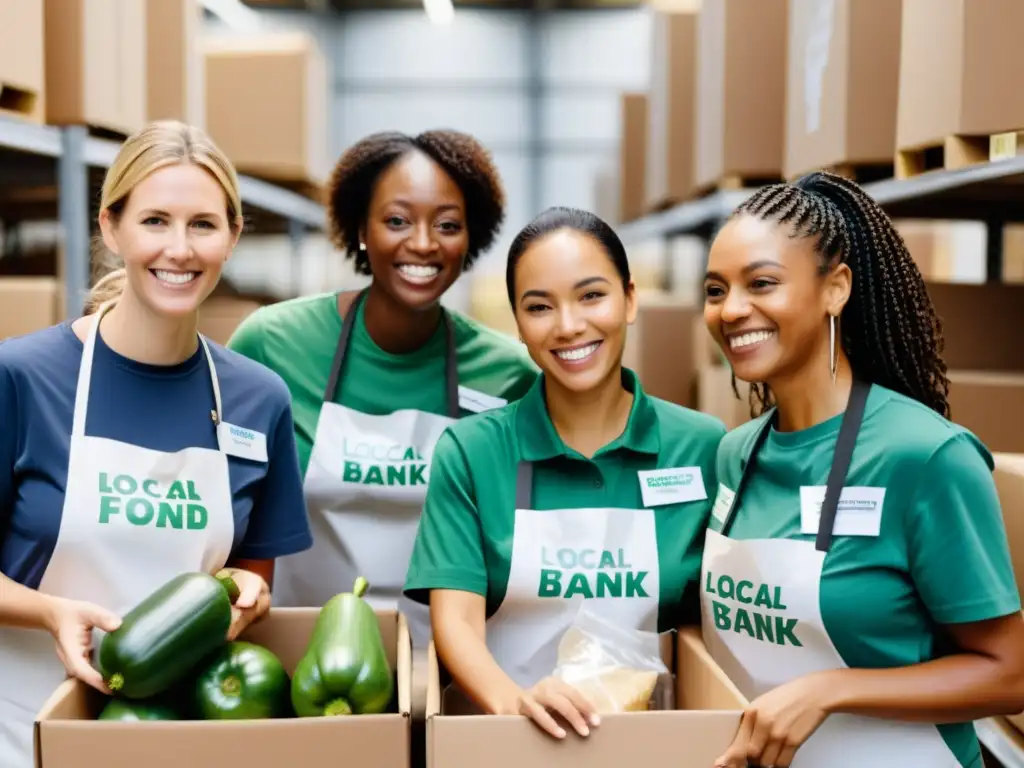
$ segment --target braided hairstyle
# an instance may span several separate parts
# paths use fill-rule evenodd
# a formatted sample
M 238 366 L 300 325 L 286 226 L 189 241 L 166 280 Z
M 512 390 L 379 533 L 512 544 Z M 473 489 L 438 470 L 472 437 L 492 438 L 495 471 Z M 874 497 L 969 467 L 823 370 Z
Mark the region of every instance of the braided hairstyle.
M 949 418 L 947 366 L 940 355 L 943 349 L 942 324 L 935 312 L 922 277 L 903 240 L 884 211 L 855 182 L 829 172 L 814 172 L 791 184 L 775 184 L 756 191 L 733 212 L 732 216 L 744 214 L 790 226 L 794 237 L 816 238 L 815 250 L 820 256 L 819 271 L 824 274 L 837 263 L 847 263 L 853 275 L 852 292 L 840 318 L 840 341 L 855 374 L 863 380 L 883 386 L 914 399 Z M 752 416 L 763 412 L 771 406 L 772 396 L 766 383 L 752 383 L 750 389 Z M 734 375 L 733 388 L 738 396 Z
M 414 136 L 389 131 L 371 134 L 350 147 L 339 159 L 327 186 L 328 235 L 334 245 L 355 261 L 355 272 L 366 275 L 371 275 L 368 255 L 359 249 L 359 233 L 366 220 L 374 187 L 384 171 L 400 158 L 413 151 L 420 151 L 437 163 L 454 181 L 465 198 L 469 245 L 463 268 L 468 269 L 480 253 L 492 244 L 504 219 L 505 193 L 497 170 L 488 151 L 473 137 L 454 130 L 433 130 Z

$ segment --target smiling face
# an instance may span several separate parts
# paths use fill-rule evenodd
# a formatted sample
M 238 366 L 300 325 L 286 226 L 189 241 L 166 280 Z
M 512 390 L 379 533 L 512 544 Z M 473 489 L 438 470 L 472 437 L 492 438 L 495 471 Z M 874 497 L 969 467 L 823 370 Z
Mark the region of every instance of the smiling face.
M 104 244 L 125 263 L 126 287 L 141 304 L 157 314 L 168 316 L 180 316 L 195 312 L 217 284 L 223 267 L 237 240 L 237 232 L 229 224 L 227 197 L 222 187 L 210 173 L 195 164 L 183 163 L 158 169 L 139 182 L 132 190 L 122 211 L 116 218 L 106 209 L 99 215 Z
M 709 331 L 721 347 L 738 378 L 750 382 L 768 382 L 792 375 L 811 363 L 826 369 L 829 345 L 829 314 L 839 316 L 849 294 L 849 268 L 843 263 L 823 274 L 820 270 L 821 256 L 814 250 L 815 240 L 809 237 L 793 238 L 788 227 L 743 214 L 729 221 L 720 231 L 709 252 L 705 289 L 704 318 Z
M 595 238 L 569 229 L 562 229 L 539 238 L 523 253 L 515 267 L 515 315 L 520 335 L 532 358 L 546 375 L 571 391 L 584 392 L 599 385 L 618 372 L 628 325 L 636 319 L 635 295 L 632 284 L 624 291 L 623 280 L 611 259 Z
M 400 158 L 382 173 L 375 187 L 369 206 L 367 220 L 361 239 L 365 243 L 374 282 L 400 304 L 419 310 L 433 307 L 461 274 L 469 244 L 464 197 L 456 182 L 433 160 L 421 152 L 413 151 Z

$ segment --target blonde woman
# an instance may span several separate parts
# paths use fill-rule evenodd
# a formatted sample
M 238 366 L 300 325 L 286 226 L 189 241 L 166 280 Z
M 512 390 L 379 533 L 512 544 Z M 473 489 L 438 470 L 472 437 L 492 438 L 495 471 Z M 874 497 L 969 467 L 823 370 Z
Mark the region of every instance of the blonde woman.
M 162 583 L 183 572 L 234 568 L 241 591 L 230 638 L 267 610 L 274 558 L 308 549 L 312 540 L 305 515 L 288 391 L 277 374 L 198 335 L 197 310 L 215 286 L 240 233 L 241 211 L 237 180 L 229 162 L 201 131 L 181 124 L 161 122 L 149 126 L 126 142 L 104 181 L 99 219 L 103 244 L 124 267 L 97 287 L 105 301 L 90 315 L 0 343 L 0 627 L 0 766 L 30 768 L 33 716 L 68 673 L 103 691 L 104 683 L 91 663 L 93 630 L 113 631 L 124 613 Z M 233 440 L 233 427 L 251 433 L 245 443 Z M 188 488 L 186 500 L 174 489 Z

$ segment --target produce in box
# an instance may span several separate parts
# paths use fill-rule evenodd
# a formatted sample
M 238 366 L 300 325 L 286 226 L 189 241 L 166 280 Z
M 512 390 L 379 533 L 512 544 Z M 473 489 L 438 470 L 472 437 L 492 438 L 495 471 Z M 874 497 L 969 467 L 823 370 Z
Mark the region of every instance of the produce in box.
M 276 655 L 264 647 L 244 641 L 235 641 L 225 645 L 199 672 L 195 687 L 196 707 L 199 718 L 209 720 L 265 719 L 291 716 L 290 682 L 287 672 Z
M 232 620 L 231 606 L 238 596 L 238 587 L 226 571 L 215 576 L 203 573 L 186 573 L 173 578 L 150 595 L 125 615 L 119 628 L 104 637 L 100 647 L 98 669 L 112 692 L 129 699 L 143 699 L 163 693 L 192 672 L 196 665 L 226 642 L 226 636 Z
M 389 663 L 375 612 L 362 597 L 368 586 L 367 580 L 359 576 L 352 592 L 335 595 L 322 607 L 305 653 L 296 667 L 291 684 L 291 699 L 296 714 L 301 717 L 380 713 L 385 711 L 392 697 L 394 685 L 393 672 Z
M 154 703 L 146 701 L 133 701 L 114 698 L 106 704 L 96 719 L 103 721 L 133 722 L 140 721 L 174 721 L 180 719 L 177 712 L 171 707 L 162 703 Z

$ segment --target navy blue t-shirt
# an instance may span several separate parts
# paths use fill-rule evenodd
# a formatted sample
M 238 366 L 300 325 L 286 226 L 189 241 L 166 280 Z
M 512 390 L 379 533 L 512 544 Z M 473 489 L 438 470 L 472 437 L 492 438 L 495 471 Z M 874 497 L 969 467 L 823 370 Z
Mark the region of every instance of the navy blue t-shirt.
M 64 500 L 77 381 L 84 345 L 67 322 L 34 333 L 0 341 L 0 572 L 16 582 L 37 588 L 56 544 Z M 306 550 L 312 545 L 295 442 L 289 392 L 277 374 L 235 352 L 209 342 L 220 385 L 224 422 L 266 434 L 268 462 L 228 456 L 235 534 L 232 558 L 270 559 Z M 215 407 L 208 362 L 201 345 L 190 359 L 170 367 L 145 364 L 122 357 L 105 344 L 101 334 L 97 335 L 85 431 L 90 436 L 112 439 L 163 452 L 173 452 L 192 447 L 218 448 L 216 434 L 210 413 Z

